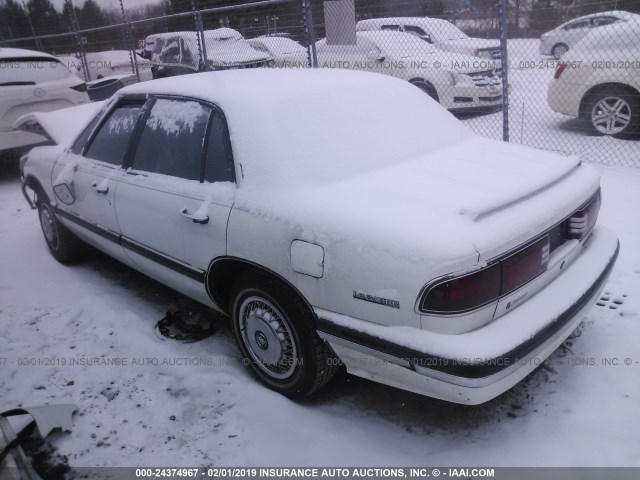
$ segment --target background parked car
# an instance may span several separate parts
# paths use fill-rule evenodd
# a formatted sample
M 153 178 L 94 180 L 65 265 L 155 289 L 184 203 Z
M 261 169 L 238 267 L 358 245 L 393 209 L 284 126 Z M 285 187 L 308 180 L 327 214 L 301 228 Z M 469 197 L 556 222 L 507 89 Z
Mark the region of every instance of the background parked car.
M 9 48 L 0 48 L 0 151 L 36 144 L 46 139 L 33 133 L 13 131 L 14 124 L 18 117 L 30 112 L 55 110 L 81 104 L 89 101 L 85 82 L 79 79 L 58 59 L 51 55 L 37 51 Z
M 283 36 L 269 35 L 247 40 L 248 43 L 255 49 L 272 57 L 277 67 L 308 67 L 309 63 L 307 49 L 294 40 Z
M 153 78 L 159 78 L 203 71 L 198 46 L 199 41 L 197 32 L 174 32 L 170 34 L 157 35 L 152 39 L 153 49 L 151 60 L 151 69 Z M 250 46 L 240 33 L 227 27 L 218 29 L 204 31 L 204 37 L 208 63 L 208 70 L 219 70 L 239 68 L 251 68 L 271 66 L 275 63 L 270 55 L 257 51 Z
M 390 17 L 358 21 L 357 26 L 357 31 L 384 30 L 397 30 L 412 34 L 432 44 L 442 50 L 493 60 L 497 63 L 493 67 L 500 67 L 501 52 L 499 43 L 495 40 L 490 40 L 470 37 L 452 23 L 445 20 L 426 17 Z
M 548 88 L 548 103 L 552 110 L 567 115 L 586 119 L 597 133 L 623 138 L 632 138 L 640 132 L 640 45 L 637 41 L 640 37 L 640 20 L 635 19 L 599 28 L 591 32 L 563 57 Z
M 130 51 L 124 50 L 111 50 L 113 51 L 93 52 L 86 53 L 87 62 L 91 80 L 97 80 L 116 75 L 135 75 L 131 63 Z M 141 82 L 152 78 L 150 65 L 149 61 L 136 54 L 136 59 Z
M 633 18 L 640 18 L 640 16 L 624 11 L 608 11 L 584 16 L 571 20 L 560 25 L 556 28 L 542 35 L 539 49 L 540 55 L 551 55 L 558 59 L 590 32 L 595 28 L 608 25 L 622 21 L 627 21 Z
M 317 42 L 318 65 L 322 68 L 341 68 L 370 71 L 386 74 L 408 81 L 421 89 L 449 110 L 476 110 L 499 107 L 502 103 L 502 85 L 496 71 L 473 67 L 479 59 L 473 57 L 439 50 L 433 45 L 423 41 L 410 34 L 396 31 L 357 31 L 356 35 L 357 45 L 328 45 L 326 39 Z

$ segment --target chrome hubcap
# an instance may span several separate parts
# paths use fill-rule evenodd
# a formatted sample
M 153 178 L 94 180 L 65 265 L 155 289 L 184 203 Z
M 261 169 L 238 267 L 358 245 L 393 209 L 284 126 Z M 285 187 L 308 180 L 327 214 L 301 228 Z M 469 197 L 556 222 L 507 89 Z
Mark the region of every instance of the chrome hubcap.
M 618 97 L 605 97 L 597 102 L 593 108 L 591 117 L 594 127 L 600 132 L 607 135 L 612 135 L 622 132 L 629 124 L 631 120 L 631 110 L 630 106 L 625 100 Z
M 560 46 L 555 48 L 555 55 L 554 55 L 556 59 L 560 59 L 560 57 L 566 53 L 567 49 L 567 48 L 563 46 Z
M 45 237 L 49 244 L 56 246 L 57 242 L 57 233 L 54 219 L 52 213 L 47 209 L 43 207 L 40 217 L 40 221 L 43 233 Z
M 242 304 L 239 312 L 240 330 L 243 342 L 255 364 L 272 378 L 285 379 L 293 374 L 297 352 L 288 321 L 274 305 L 260 297 L 253 296 L 246 299 Z

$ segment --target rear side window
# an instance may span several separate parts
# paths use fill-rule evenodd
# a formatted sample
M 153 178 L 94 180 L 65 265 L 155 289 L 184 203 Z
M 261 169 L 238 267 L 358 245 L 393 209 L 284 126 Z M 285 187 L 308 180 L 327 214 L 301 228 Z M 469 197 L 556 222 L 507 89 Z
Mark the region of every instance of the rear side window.
M 32 58 L 7 58 L 0 60 L 0 86 L 8 86 L 35 85 L 40 83 L 58 80 L 70 77 L 72 74 L 64 64 L 57 60 L 45 57 L 34 57 Z
M 194 101 L 186 100 L 158 99 L 152 107 L 141 134 L 131 168 L 138 170 L 163 174 L 190 180 L 201 180 L 204 143 L 211 108 Z
M 228 129 L 225 117 L 221 111 L 214 109 L 211 119 L 210 131 L 208 137 L 204 180 L 210 182 L 235 182 L 235 175 L 233 159 Z
M 125 154 L 135 126 L 142 109 L 142 104 L 125 104 L 115 108 L 106 121 L 100 128 L 90 145 L 86 153 L 86 157 L 119 166 L 123 164 Z

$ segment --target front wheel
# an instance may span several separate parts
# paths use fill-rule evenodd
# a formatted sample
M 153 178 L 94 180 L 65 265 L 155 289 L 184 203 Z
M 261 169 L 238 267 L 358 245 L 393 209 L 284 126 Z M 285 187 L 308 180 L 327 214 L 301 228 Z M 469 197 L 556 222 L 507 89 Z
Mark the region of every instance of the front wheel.
M 415 86 L 419 88 L 437 102 L 439 102 L 439 97 L 435 88 L 432 84 L 424 80 L 415 80 L 410 82 Z
M 640 130 L 640 97 L 636 93 L 619 88 L 610 88 L 602 91 L 590 98 L 586 110 L 592 127 L 598 132 L 604 135 L 609 135 L 618 138 L 628 138 L 637 134 Z
M 51 253 L 56 259 L 62 263 L 68 262 L 76 258 L 81 251 L 83 246 L 80 240 L 63 225 L 59 221 L 51 207 L 46 202 L 40 202 L 38 207 L 40 223 L 46 243 Z
M 231 315 L 235 336 L 243 355 L 245 364 L 249 366 L 262 382 L 274 390 L 291 397 L 302 397 L 310 394 L 322 387 L 333 377 L 337 367 L 337 362 L 331 350 L 319 337 L 316 331 L 313 314 L 297 293 L 279 281 L 259 272 L 255 271 L 245 275 L 236 283 L 232 297 Z
M 559 60 L 569 49 L 569 47 L 565 44 L 560 43 L 554 46 L 552 50 L 552 55 L 553 55 L 555 59 Z

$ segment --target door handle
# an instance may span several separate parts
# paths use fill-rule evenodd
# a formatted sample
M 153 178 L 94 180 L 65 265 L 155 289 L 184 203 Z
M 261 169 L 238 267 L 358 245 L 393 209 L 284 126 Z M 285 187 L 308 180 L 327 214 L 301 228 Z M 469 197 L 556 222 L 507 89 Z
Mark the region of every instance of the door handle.
M 99 185 L 95 182 L 92 185 L 92 189 L 93 187 L 96 192 L 96 193 L 103 194 L 107 194 L 109 190 L 109 187 L 107 186 L 97 186 Z
M 192 215 L 188 214 L 187 208 L 183 208 L 180 212 L 181 215 L 193 221 L 193 223 L 202 224 L 207 224 L 209 221 L 209 216 L 196 215 Z

